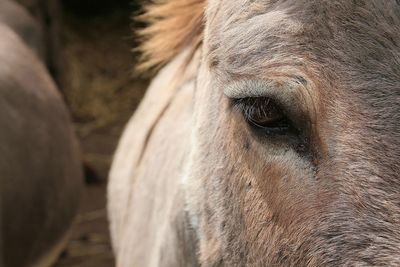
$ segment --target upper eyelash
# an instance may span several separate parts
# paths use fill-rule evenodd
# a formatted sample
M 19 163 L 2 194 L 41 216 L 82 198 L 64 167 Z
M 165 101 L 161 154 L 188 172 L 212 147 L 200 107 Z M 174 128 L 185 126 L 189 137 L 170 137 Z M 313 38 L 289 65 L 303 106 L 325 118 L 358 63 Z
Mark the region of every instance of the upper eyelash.
M 251 118 L 250 114 L 254 114 L 254 112 L 256 112 L 261 115 L 263 116 L 267 116 L 267 110 L 268 106 L 271 101 L 271 99 L 270 98 L 262 97 L 251 97 L 247 98 L 242 98 L 234 99 L 233 102 L 233 106 L 234 110 L 241 112 L 247 120 Z

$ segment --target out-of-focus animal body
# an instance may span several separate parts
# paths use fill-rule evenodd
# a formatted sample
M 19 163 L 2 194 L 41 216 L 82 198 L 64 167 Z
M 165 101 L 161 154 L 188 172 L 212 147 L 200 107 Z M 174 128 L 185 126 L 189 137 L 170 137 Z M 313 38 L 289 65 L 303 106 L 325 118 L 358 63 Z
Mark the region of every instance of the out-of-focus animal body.
M 0 0 L 0 23 L 7 26 L 15 32 L 26 44 L 29 47 L 38 55 L 41 60 L 43 60 L 45 54 L 44 49 L 44 35 L 43 30 L 40 24 L 30 15 L 26 9 L 17 3 L 11 0 Z
M 83 182 L 82 166 L 77 141 L 73 131 L 72 122 L 62 98 L 50 76 L 38 56 L 41 47 L 40 40 L 35 31 L 31 33 L 29 29 L 37 29 L 33 19 L 26 17 L 27 13 L 19 11 L 13 14 L 2 14 L 6 12 L 13 12 L 13 8 L 1 9 L 8 4 L 1 0 L 0 5 L 0 143 L 0 267 L 50 266 L 58 257 L 66 243 L 72 224 L 76 217 L 79 206 Z

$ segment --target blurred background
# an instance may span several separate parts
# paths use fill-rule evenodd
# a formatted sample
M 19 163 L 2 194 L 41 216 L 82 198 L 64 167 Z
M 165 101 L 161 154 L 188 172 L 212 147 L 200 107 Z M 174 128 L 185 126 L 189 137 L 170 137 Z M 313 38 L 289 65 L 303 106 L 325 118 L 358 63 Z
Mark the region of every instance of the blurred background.
M 93 267 L 114 266 L 114 261 L 111 249 L 105 205 L 106 201 L 105 195 L 107 182 L 107 176 L 114 151 L 125 124 L 132 115 L 143 95 L 149 81 L 133 73 L 136 56 L 131 50 L 137 43 L 132 33 L 133 23 L 132 16 L 139 11 L 139 0 L 15 0 L 26 8 L 40 23 L 43 29 L 45 44 L 45 61 L 50 72 L 57 84 L 70 110 L 81 145 L 86 173 L 86 188 L 77 224 L 74 229 L 71 240 L 55 266 Z

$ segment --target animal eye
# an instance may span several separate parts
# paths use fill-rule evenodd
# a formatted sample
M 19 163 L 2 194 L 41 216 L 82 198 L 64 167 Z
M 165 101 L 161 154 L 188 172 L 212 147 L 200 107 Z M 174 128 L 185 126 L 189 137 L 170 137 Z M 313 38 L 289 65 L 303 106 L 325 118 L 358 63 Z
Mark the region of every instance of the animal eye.
M 234 104 L 235 108 L 239 110 L 243 115 L 248 124 L 253 128 L 264 131 L 267 134 L 284 134 L 290 130 L 291 126 L 290 122 L 280 105 L 270 98 L 262 97 L 258 97 L 254 98 L 249 98 L 235 99 Z

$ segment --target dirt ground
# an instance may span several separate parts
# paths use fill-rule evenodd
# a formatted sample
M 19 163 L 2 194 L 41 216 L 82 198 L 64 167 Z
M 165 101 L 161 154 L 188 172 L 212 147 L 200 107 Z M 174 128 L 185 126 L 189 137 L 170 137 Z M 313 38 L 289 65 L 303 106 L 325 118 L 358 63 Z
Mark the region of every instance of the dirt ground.
M 63 92 L 71 112 L 81 144 L 84 161 L 96 174 L 101 180 L 95 183 L 87 184 L 80 213 L 68 246 L 55 265 L 57 267 L 105 267 L 114 266 L 114 260 L 111 249 L 106 210 L 106 179 L 115 148 L 124 126 L 133 113 L 144 93 L 147 84 L 146 80 L 135 78 L 132 74 L 133 66 L 135 59 L 131 51 L 133 43 L 130 26 L 133 8 L 130 4 L 104 10 L 99 14 L 75 13 L 67 8 L 64 12 L 64 19 L 62 35 L 63 50 L 65 65 L 65 84 Z

